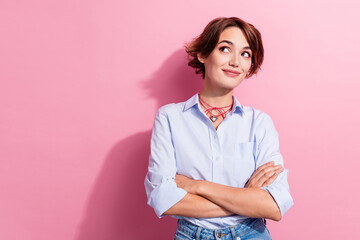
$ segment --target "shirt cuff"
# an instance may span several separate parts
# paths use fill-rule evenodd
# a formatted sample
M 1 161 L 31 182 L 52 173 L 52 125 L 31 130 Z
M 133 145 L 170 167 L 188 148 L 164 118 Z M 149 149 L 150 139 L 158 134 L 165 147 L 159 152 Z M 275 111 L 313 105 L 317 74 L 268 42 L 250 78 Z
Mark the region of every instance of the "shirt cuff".
M 281 214 L 281 218 L 294 204 L 294 203 L 289 191 L 288 185 L 286 179 L 288 174 L 287 170 L 284 170 L 282 177 L 283 178 L 285 178 L 285 183 L 281 181 L 276 181 L 268 186 L 266 187 L 262 187 L 260 188 L 270 193 L 279 207 Z M 279 178 L 281 174 L 277 177 Z M 280 180 L 282 179 L 278 179 L 276 180 Z
M 166 176 L 164 176 L 160 185 L 157 186 L 151 193 L 148 201 L 148 205 L 149 205 L 154 209 L 156 214 L 159 218 L 164 217 L 162 214 L 182 199 L 187 193 L 184 189 L 180 188 L 177 187 L 174 177 Z

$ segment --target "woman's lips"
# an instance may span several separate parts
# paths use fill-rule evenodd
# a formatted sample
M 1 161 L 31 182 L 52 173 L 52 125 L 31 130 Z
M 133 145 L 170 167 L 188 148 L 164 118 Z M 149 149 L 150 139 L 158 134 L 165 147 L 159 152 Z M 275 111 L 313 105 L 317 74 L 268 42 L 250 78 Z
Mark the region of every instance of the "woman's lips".
M 231 77 L 237 77 L 240 73 L 236 71 L 224 69 L 222 69 L 226 75 L 230 76 Z

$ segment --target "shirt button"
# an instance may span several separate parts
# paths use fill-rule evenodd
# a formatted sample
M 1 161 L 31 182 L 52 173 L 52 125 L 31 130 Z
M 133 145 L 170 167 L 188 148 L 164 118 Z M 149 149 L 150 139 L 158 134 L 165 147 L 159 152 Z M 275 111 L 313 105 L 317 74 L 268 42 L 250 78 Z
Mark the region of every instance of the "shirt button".
M 236 237 L 236 240 L 241 240 L 240 237 Z
M 218 157 L 216 157 L 217 162 L 220 158 Z

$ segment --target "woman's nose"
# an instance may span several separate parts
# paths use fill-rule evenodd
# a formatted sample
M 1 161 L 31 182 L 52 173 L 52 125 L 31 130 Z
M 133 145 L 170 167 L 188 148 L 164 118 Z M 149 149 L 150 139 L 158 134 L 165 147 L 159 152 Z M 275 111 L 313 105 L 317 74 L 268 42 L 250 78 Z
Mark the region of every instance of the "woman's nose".
M 229 62 L 229 65 L 234 67 L 238 67 L 239 65 L 239 59 L 237 55 L 238 54 L 233 54 Z

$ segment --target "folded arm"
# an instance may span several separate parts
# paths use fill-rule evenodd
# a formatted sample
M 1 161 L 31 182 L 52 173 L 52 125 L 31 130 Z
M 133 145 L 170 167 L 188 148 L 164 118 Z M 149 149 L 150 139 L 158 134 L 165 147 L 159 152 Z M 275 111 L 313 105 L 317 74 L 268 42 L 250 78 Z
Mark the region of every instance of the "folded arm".
M 231 212 L 211 201 L 201 196 L 189 193 L 187 193 L 184 198 L 180 200 L 180 201 L 165 212 L 164 215 L 175 215 L 188 217 L 203 218 L 222 217 L 227 216 L 235 214 Z
M 272 163 L 268 163 L 258 168 L 249 180 L 244 189 L 242 188 L 235 188 L 200 180 L 193 180 L 181 175 L 176 175 L 176 180 L 177 186 L 188 192 L 184 198 L 164 213 L 166 215 L 179 215 L 189 217 L 221 217 L 236 214 L 249 217 L 263 217 L 278 220 L 282 217 L 276 204 L 270 194 L 260 188 L 271 184 L 282 170 L 281 165 L 276 166 Z
M 278 221 L 281 219 L 281 213 L 276 203 L 270 194 L 265 190 L 258 188 L 241 188 L 231 187 L 207 181 L 199 180 L 193 180 L 181 175 L 177 175 L 176 179 L 177 185 L 192 194 L 195 194 L 201 196 L 207 199 L 217 205 L 222 207 L 235 214 L 256 218 L 266 218 Z

